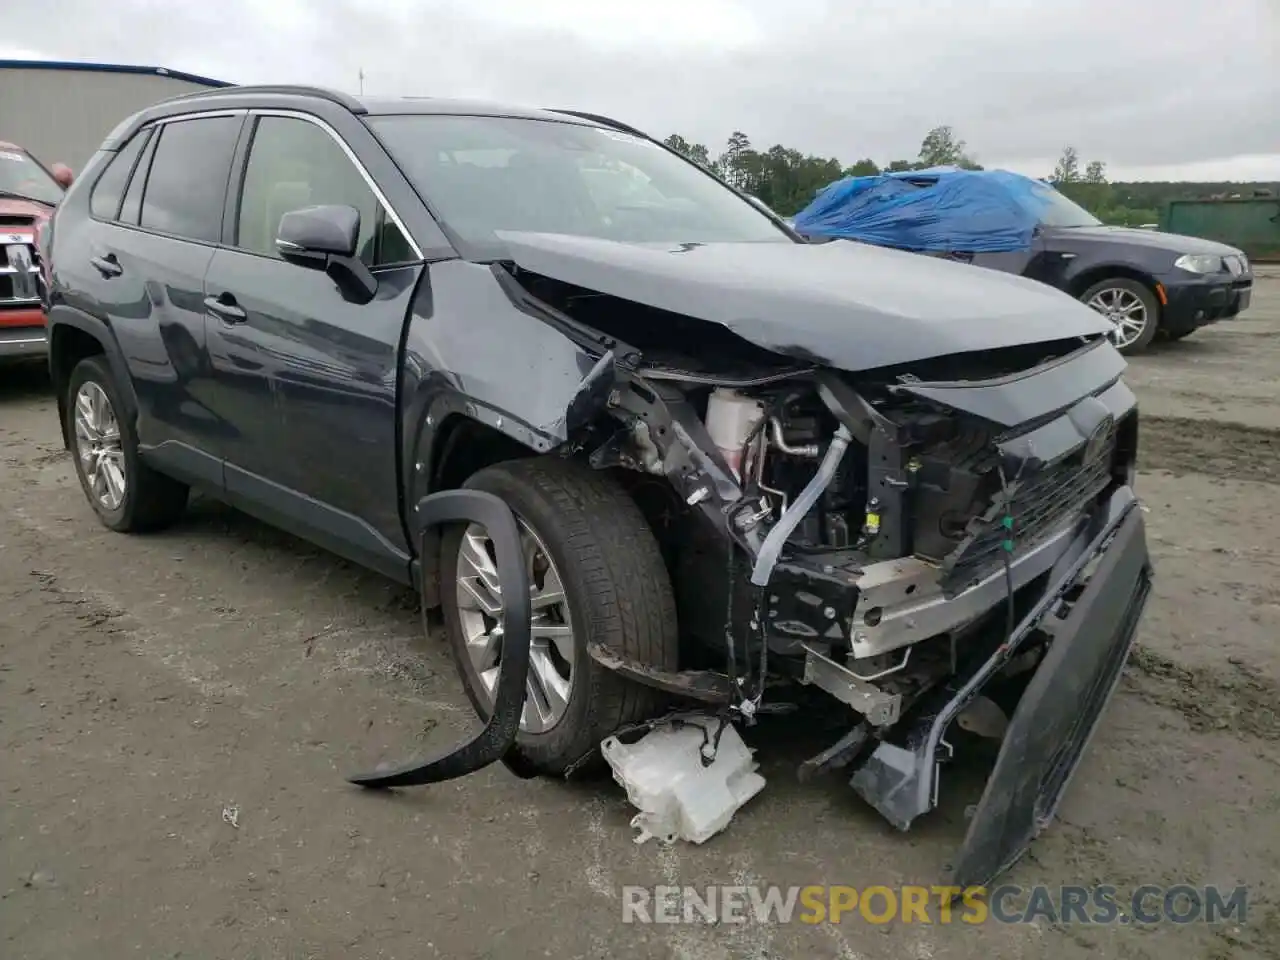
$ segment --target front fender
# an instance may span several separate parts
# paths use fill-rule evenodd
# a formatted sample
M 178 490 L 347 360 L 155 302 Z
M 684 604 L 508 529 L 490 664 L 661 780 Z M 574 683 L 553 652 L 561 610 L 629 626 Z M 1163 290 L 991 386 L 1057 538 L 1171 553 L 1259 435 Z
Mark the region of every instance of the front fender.
M 603 404 L 616 372 L 613 357 L 605 348 L 594 353 L 551 324 L 517 308 L 489 266 L 451 259 L 430 264 L 413 299 L 405 332 L 400 396 L 402 483 L 409 504 L 434 491 L 441 425 L 457 415 L 482 423 L 532 454 L 545 453 L 560 445 Z

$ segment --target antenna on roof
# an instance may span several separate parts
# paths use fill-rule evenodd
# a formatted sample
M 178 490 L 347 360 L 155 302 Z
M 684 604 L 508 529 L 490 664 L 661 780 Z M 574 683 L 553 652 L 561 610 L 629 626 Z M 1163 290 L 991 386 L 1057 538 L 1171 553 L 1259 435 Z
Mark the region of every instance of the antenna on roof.
M 362 97 L 364 93 L 364 83 L 365 75 L 362 67 L 358 68 L 359 92 Z

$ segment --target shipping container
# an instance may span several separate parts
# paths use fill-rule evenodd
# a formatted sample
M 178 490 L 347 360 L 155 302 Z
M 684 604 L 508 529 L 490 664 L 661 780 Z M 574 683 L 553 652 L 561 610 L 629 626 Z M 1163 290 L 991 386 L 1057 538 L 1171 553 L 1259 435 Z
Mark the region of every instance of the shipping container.
M 1242 249 L 1254 261 L 1280 261 L 1280 196 L 1210 200 L 1176 200 L 1166 205 L 1160 225 L 1162 231 L 1218 241 Z

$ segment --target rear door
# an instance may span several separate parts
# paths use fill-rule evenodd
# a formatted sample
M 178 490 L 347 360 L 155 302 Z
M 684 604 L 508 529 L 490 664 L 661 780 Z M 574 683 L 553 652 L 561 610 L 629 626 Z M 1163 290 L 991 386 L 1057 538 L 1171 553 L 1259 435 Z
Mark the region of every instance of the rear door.
M 220 487 L 224 427 L 207 403 L 209 377 L 205 341 L 204 277 L 219 240 L 231 161 L 244 117 L 242 112 L 170 118 L 143 129 L 123 147 L 95 185 L 89 204 L 95 224 L 86 250 L 88 277 L 101 312 L 113 329 L 132 378 L 139 404 L 138 435 L 143 453 L 189 481 Z
M 399 499 L 396 401 L 401 338 L 410 301 L 422 268 L 418 256 L 362 166 L 334 130 L 315 117 L 298 113 L 254 111 L 230 201 L 224 247 L 215 254 L 207 276 L 209 347 L 214 379 L 214 407 L 233 430 L 226 462 L 226 494 L 240 506 L 367 565 L 403 578 L 407 561 Z M 349 302 L 324 272 L 286 263 L 274 244 L 281 217 L 292 210 L 322 204 L 349 205 L 361 213 L 358 254 L 379 281 L 377 296 L 367 305 Z

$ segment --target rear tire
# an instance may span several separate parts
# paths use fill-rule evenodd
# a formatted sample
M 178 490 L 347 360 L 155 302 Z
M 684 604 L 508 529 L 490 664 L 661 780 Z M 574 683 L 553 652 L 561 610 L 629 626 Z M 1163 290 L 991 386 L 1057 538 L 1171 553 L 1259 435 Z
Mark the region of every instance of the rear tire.
M 590 641 L 642 664 L 674 671 L 678 666 L 678 637 L 673 590 L 656 541 L 634 501 L 611 478 L 571 461 L 538 458 L 501 463 L 476 472 L 464 486 L 498 495 L 513 509 L 534 553 L 543 550 L 563 589 L 563 609 L 569 615 L 554 622 L 570 624 L 572 650 L 555 653 L 556 662 L 567 669 L 567 695 L 553 721 L 544 713 L 530 714 L 542 706 L 542 698 L 528 693 L 517 744 L 521 761 L 532 772 L 560 775 L 621 726 L 657 716 L 665 706 L 661 693 L 625 679 L 599 665 L 586 652 Z M 460 573 L 475 588 L 475 539 L 463 543 L 473 528 L 456 524 L 441 537 L 441 608 L 451 650 L 469 699 L 483 718 L 488 716 L 492 698 L 481 676 L 497 676 L 467 637 L 484 637 L 470 591 L 459 589 Z M 486 615 L 482 622 L 490 628 L 495 618 Z
M 1127 355 L 1135 354 L 1145 350 L 1156 336 L 1160 319 L 1160 305 L 1153 291 L 1141 282 L 1125 277 L 1114 277 L 1092 284 L 1078 299 L 1117 325 L 1111 340 L 1120 353 Z M 1132 321 L 1140 312 L 1142 319 L 1141 329 L 1133 329 Z M 1129 308 L 1128 312 L 1123 312 L 1123 308 Z
M 65 407 L 66 426 L 78 477 L 87 499 L 103 524 L 116 532 L 143 532 L 157 530 L 174 523 L 184 513 L 189 493 L 189 487 L 151 469 L 139 456 L 135 426 L 127 415 L 110 368 L 104 356 L 91 356 L 77 363 L 68 380 Z

